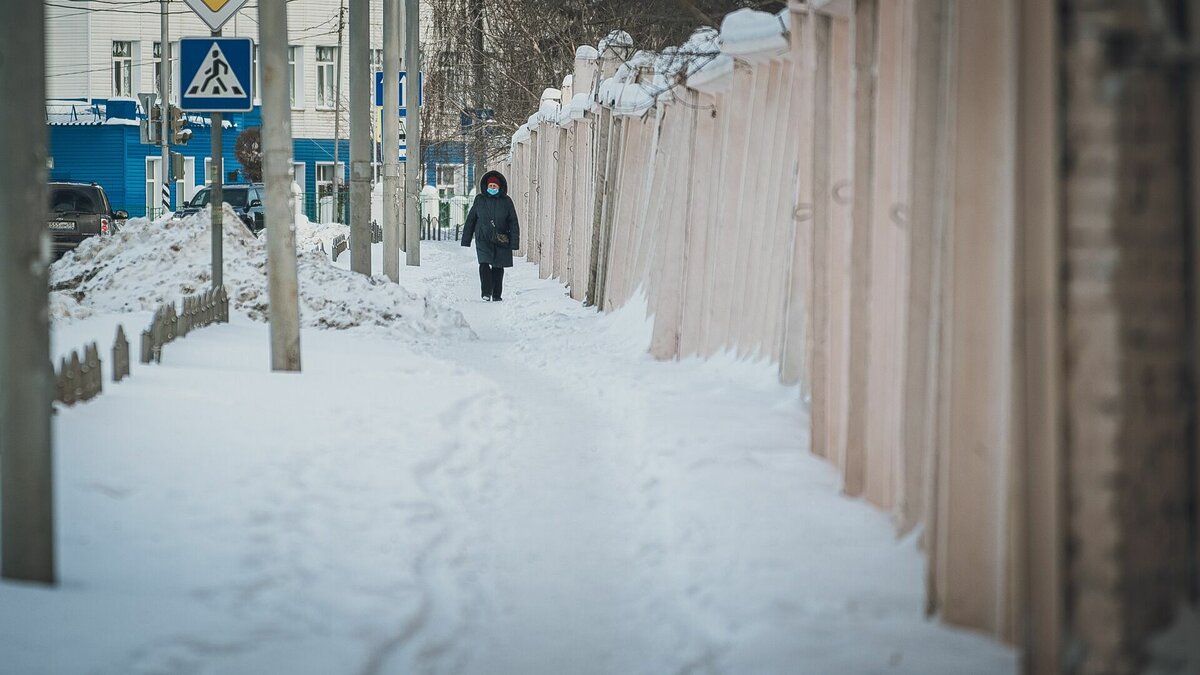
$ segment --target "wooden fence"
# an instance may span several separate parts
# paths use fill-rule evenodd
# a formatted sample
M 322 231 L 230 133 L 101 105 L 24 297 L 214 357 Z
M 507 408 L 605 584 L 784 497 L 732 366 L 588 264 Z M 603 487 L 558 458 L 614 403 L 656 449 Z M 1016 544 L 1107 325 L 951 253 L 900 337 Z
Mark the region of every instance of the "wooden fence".
M 140 363 L 145 364 L 161 362 L 162 347 L 176 339 L 185 336 L 194 330 L 216 323 L 229 323 L 228 293 L 222 287 L 184 298 L 182 302 L 182 313 L 176 312 L 175 303 L 164 304 L 156 311 L 149 328 L 142 332 Z M 91 400 L 103 392 L 102 364 L 97 343 L 85 346 L 82 358 L 76 350 L 68 357 L 62 358 L 60 367 L 55 371 L 55 400 L 69 406 Z M 112 381 L 118 383 L 130 375 L 130 345 L 123 327 L 118 325 L 112 349 Z
M 1017 119 L 1051 120 L 1055 93 L 1028 94 L 1057 73 L 1045 26 L 1054 24 L 1053 9 L 1036 3 L 959 3 L 940 0 L 793 0 L 779 16 L 743 10 L 727 17 L 721 31 L 699 31 L 681 50 L 659 55 L 636 52 L 627 36 L 613 35 L 599 49 L 580 47 L 570 79 L 544 93 L 541 106 L 513 136 L 510 155 L 503 165 L 523 228 L 521 255 L 567 286 L 572 297 L 609 312 L 643 293 L 654 322 L 650 351 L 659 359 L 731 353 L 776 362 L 783 382 L 798 385 L 811 417 L 810 448 L 840 470 L 846 492 L 891 513 L 900 534 L 923 526 L 929 612 L 1029 648 L 1033 671 L 1052 672 L 1061 658 L 1068 591 L 1062 457 L 1044 394 L 1053 390 L 1052 334 L 1018 333 L 1019 326 L 1052 325 L 1053 318 L 1033 315 L 1052 303 L 1039 287 L 1029 292 L 1042 304 L 1021 305 L 1013 291 L 1024 278 L 1015 254 L 1019 236 L 1052 244 L 1053 206 L 1038 183 L 1030 194 L 1043 201 L 1023 201 L 1017 174 L 1054 180 L 1052 148 L 1017 134 Z M 1053 269 L 1046 254 L 1033 256 L 1029 276 Z M 1035 395 L 1027 405 L 1017 388 L 1024 381 Z M 1020 212 L 1032 213 L 1027 226 L 1015 221 Z

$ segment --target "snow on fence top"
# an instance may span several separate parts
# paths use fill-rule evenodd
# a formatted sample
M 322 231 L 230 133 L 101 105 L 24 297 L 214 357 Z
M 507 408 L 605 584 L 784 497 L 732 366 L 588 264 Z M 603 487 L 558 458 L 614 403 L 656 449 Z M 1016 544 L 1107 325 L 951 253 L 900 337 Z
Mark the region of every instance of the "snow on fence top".
M 750 58 L 775 55 L 786 52 L 789 47 L 787 26 L 782 16 L 746 8 L 729 13 L 723 20 L 720 35 L 721 52 L 729 55 Z
M 554 123 L 564 127 L 603 106 L 619 116 L 643 116 L 658 103 L 673 100 L 675 87 L 683 85 L 698 91 L 711 93 L 722 90 L 728 85 L 735 66 L 735 58 L 750 61 L 776 57 L 788 53 L 789 45 L 788 10 L 775 14 L 743 8 L 726 16 L 719 31 L 710 27 L 699 27 L 682 46 L 665 48 L 661 53 L 639 50 L 626 57 L 633 49 L 633 38 L 625 31 L 613 31 L 601 41 L 598 50 L 588 45 L 580 45 L 575 52 L 577 61 L 591 61 L 602 56 L 624 58 L 611 77 L 600 81 L 594 92 L 572 92 L 574 75 L 567 75 L 563 80 L 562 89 L 546 88 L 538 109 L 511 137 L 512 146 L 525 142 L 540 125 Z
M 624 31 L 614 30 L 599 42 L 599 53 L 603 54 L 610 48 L 632 48 L 634 44 L 633 40 L 629 33 Z
M 705 87 L 732 73 L 734 66 L 734 59 L 720 51 L 720 33 L 711 27 L 704 27 L 696 30 L 683 47 L 683 51 L 690 55 L 686 71 L 688 86 L 701 91 L 706 91 Z

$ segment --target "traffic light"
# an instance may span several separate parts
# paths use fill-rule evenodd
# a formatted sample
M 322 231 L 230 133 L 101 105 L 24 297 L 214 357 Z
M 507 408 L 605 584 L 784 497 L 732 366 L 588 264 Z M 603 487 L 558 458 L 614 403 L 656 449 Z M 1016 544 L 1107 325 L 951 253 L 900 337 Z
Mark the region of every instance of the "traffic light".
M 141 143 L 145 144 L 156 145 L 160 144 L 161 134 L 161 107 L 154 105 L 149 105 L 147 108 L 148 118 L 139 122 Z
M 172 133 L 172 143 L 176 145 L 182 145 L 187 143 L 192 136 L 193 132 L 189 127 L 189 123 L 184 112 L 172 104 L 169 111 L 170 116 L 169 120 Z
M 170 152 L 169 158 L 170 158 L 171 177 L 175 180 L 182 180 L 185 176 L 185 157 L 182 153 Z

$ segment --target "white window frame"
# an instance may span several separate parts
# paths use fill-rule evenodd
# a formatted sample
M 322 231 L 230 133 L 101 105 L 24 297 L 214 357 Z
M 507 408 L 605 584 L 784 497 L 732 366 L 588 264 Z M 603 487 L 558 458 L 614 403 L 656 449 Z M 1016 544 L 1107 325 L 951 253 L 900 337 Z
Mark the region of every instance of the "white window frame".
M 292 176 L 293 180 L 299 187 L 301 191 L 301 195 L 305 194 L 306 188 L 305 182 L 306 176 L 306 166 L 304 162 L 293 162 L 292 167 Z
M 191 200 L 196 190 L 195 179 L 195 157 L 184 156 L 184 176 L 176 179 L 175 201 L 177 210 L 182 207 Z
M 302 45 L 289 45 L 289 70 L 290 78 L 289 83 L 290 89 L 291 105 L 293 110 L 305 110 L 304 89 L 304 50 Z
M 463 177 L 463 164 L 446 163 L 444 164 L 437 164 L 435 170 L 435 182 L 440 196 L 444 196 L 448 197 L 464 193 L 463 188 L 464 184 Z M 451 175 L 451 180 L 444 183 L 442 174 L 443 170 L 449 171 Z
M 330 179 L 322 179 L 322 169 L 335 167 L 334 162 L 315 162 L 316 210 L 315 216 L 319 222 L 336 222 L 336 192 L 333 196 L 334 200 L 332 207 L 334 211 L 333 220 L 327 220 L 323 219 L 322 198 L 322 186 L 330 186 L 331 193 L 334 181 Z M 345 170 L 347 166 L 345 162 L 339 161 L 333 175 L 337 176 L 339 168 L 341 174 L 338 180 L 338 185 L 344 189 L 347 184 Z
M 152 64 L 153 70 L 151 78 L 153 85 L 153 90 L 156 95 L 162 97 L 162 92 L 159 80 L 161 69 L 161 41 L 154 41 L 152 44 Z
M 179 101 L 179 95 L 182 88 L 181 81 L 179 53 L 180 55 L 180 43 L 177 41 L 170 43 L 170 48 L 169 57 L 170 61 L 169 65 L 171 82 L 170 83 L 170 102 L 178 105 Z
M 111 44 L 110 60 L 110 81 L 113 97 L 132 97 L 134 93 L 134 88 L 139 84 L 134 76 L 133 63 L 133 58 L 135 42 L 131 41 L 113 40 Z M 127 87 L 128 91 L 120 91 L 118 81 Z M 120 50 L 126 53 L 118 55 L 118 45 L 123 45 L 127 47 Z M 125 77 L 119 78 L 118 73 L 123 71 Z
M 204 168 L 203 185 L 207 186 L 211 184 L 211 174 L 213 159 L 207 156 L 204 160 L 203 170 Z
M 338 48 L 334 46 L 317 46 L 315 50 L 316 56 L 316 110 L 336 110 L 337 81 L 336 72 L 337 54 Z
M 161 171 L 162 161 L 161 157 L 147 156 L 145 160 L 146 177 L 145 182 L 146 209 L 147 217 L 152 220 L 163 215 L 159 210 L 161 206 L 161 196 L 162 178 Z

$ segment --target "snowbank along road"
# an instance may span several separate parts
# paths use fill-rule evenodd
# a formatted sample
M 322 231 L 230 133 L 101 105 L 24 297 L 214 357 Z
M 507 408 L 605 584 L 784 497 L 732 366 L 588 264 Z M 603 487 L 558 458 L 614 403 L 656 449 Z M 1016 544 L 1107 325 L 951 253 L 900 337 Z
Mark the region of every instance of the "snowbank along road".
M 773 366 L 722 358 L 659 364 L 645 354 L 650 334 L 643 302 L 604 317 L 578 305 L 521 261 L 508 273 L 504 303 L 480 303 L 474 254 L 455 245 L 426 243 L 423 268 L 402 270 L 406 309 L 395 322 L 416 322 L 399 330 L 370 321 L 349 330 L 304 329 L 302 375 L 270 374 L 265 325 L 236 312 L 232 324 L 205 329 L 169 346 L 161 366 L 141 367 L 92 403 L 59 411 L 55 420 L 60 587 L 52 590 L 0 582 L 0 673 L 287 673 L 291 674 L 454 673 L 517 675 L 727 673 L 983 675 L 1015 672 L 1013 653 L 985 639 L 943 627 L 922 617 L 921 562 L 913 540 L 896 542 L 886 515 L 838 495 L 836 474 L 805 448 L 806 422 L 796 390 L 778 385 Z M 79 308 L 58 300 L 54 347 L 63 352 L 87 339 L 109 339 L 116 321 L 140 330 L 148 309 L 85 296 Z M 336 294 L 356 289 L 338 280 Z

